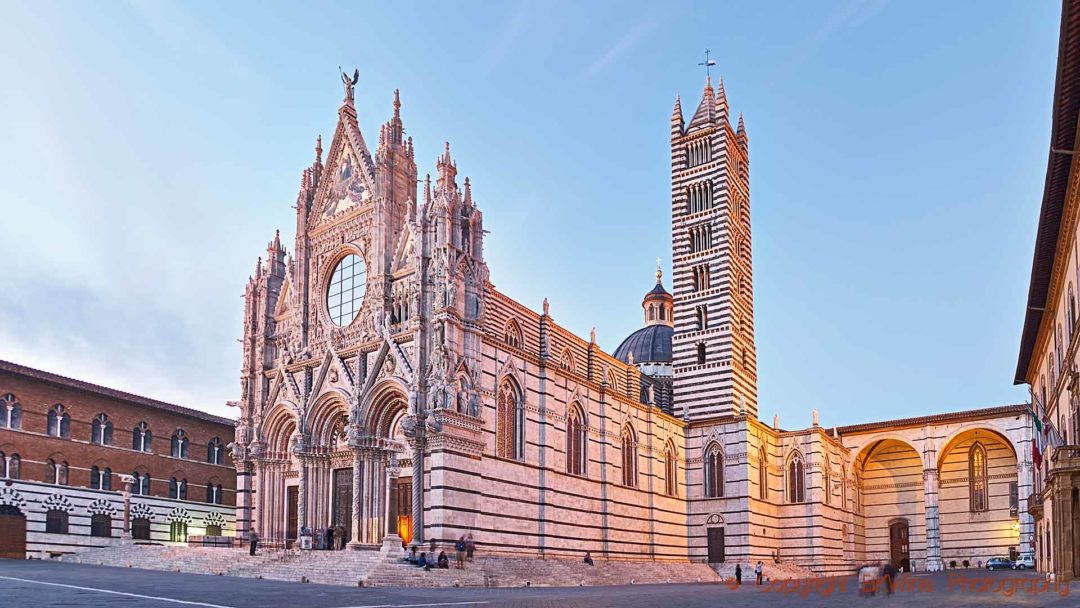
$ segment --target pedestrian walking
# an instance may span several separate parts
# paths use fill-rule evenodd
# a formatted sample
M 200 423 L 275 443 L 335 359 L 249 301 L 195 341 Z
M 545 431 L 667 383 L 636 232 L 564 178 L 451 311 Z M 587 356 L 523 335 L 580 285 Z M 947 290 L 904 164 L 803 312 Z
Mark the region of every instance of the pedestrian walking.
M 757 584 L 760 586 L 763 582 L 763 562 L 759 560 L 754 570 L 756 576 Z
M 737 563 L 735 570 L 735 577 L 737 585 L 741 585 L 742 574 L 741 565 Z
M 461 536 L 455 544 L 456 558 L 457 568 L 463 568 L 467 547 L 465 536 Z
M 471 532 L 467 534 L 465 542 L 466 542 L 466 558 L 470 561 L 472 561 L 475 550 L 475 543 Z
M 249 555 L 253 556 L 257 554 L 256 553 L 259 541 L 259 536 L 256 531 L 252 530 L 249 536 Z
M 895 579 L 897 572 L 896 568 L 892 564 L 891 562 L 886 562 L 882 569 L 883 576 L 887 595 L 892 595 L 895 587 Z

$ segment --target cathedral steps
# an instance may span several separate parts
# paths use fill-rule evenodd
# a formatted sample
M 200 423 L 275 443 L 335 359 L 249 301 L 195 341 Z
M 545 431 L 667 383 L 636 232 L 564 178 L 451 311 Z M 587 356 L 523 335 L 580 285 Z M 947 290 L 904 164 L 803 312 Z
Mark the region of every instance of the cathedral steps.
M 788 563 L 762 563 L 763 575 L 766 581 L 814 578 L 824 575 L 806 567 Z M 712 564 L 712 569 L 726 581 L 734 579 L 736 564 L 732 561 L 719 564 Z M 756 562 L 742 564 L 742 579 L 744 583 L 755 581 L 754 569 Z M 843 572 L 829 573 L 827 575 L 851 574 L 855 569 Z
M 299 551 L 264 550 L 254 557 L 245 550 L 151 545 L 121 545 L 62 556 L 61 560 L 76 563 L 202 574 L 356 586 L 446 587 L 600 586 L 605 585 L 720 582 L 721 578 L 705 564 L 695 563 L 608 561 L 597 559 L 594 566 L 585 565 L 580 560 L 502 557 L 479 557 L 466 563 L 465 568 L 434 569 L 426 571 L 403 561 L 398 555 L 387 557 L 376 551 Z

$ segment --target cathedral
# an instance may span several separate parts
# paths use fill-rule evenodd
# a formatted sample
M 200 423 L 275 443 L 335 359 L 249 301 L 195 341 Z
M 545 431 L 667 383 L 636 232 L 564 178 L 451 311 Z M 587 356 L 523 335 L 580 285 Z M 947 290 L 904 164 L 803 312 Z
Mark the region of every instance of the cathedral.
M 288 251 L 276 234 L 246 285 L 240 410 L 232 456 L 238 471 L 237 519 L 240 536 L 254 530 L 271 546 L 293 546 L 302 530 L 341 526 L 352 550 L 433 542 L 446 546 L 470 532 L 483 553 L 579 558 L 587 551 L 598 558 L 710 562 L 780 561 L 822 572 L 845 572 L 868 560 L 889 561 L 908 570 L 937 570 L 1033 550 L 1033 523 L 1026 504 L 1032 489 L 1031 428 L 1022 404 L 825 428 L 814 411 L 812 427 L 792 430 L 758 419 L 748 133 L 741 115 L 733 122 L 722 81 L 707 82 L 688 122 L 678 97 L 670 118 L 672 277 L 643 285 L 643 325 L 611 353 L 560 326 L 546 302 L 536 311 L 497 289 L 485 263 L 483 214 L 448 145 L 435 161 L 435 176 L 421 179 L 397 94 L 372 152 L 358 126 L 353 74 L 343 78 L 345 94 L 325 159 L 321 138 L 299 184 L 294 244 Z

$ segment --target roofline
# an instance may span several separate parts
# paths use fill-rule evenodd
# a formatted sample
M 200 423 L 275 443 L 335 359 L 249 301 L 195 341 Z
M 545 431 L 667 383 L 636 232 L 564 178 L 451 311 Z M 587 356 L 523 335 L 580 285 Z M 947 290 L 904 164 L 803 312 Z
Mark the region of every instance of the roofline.
M 170 412 L 179 415 L 234 427 L 237 421 L 227 418 L 221 417 L 201 411 L 142 396 L 45 371 L 32 368 L 8 361 L 0 360 L 0 372 L 5 372 L 71 389 L 78 390 L 113 399 Z
M 865 423 L 835 427 L 838 435 L 852 434 L 875 430 L 882 428 L 920 426 L 928 424 L 939 424 L 975 418 L 984 418 L 1025 413 L 1029 410 L 1027 404 L 1014 404 L 987 408 L 960 411 L 926 416 Z
M 1014 384 L 1028 384 L 1027 374 L 1032 361 L 1052 283 L 1062 219 L 1074 155 L 1054 154 L 1053 150 L 1076 150 L 1077 120 L 1080 110 L 1080 91 L 1074 92 L 1074 88 L 1080 87 L 1080 3 L 1075 0 L 1063 0 L 1055 89 L 1053 100 L 1051 135 L 1046 178 L 1035 243 L 1029 288 Z

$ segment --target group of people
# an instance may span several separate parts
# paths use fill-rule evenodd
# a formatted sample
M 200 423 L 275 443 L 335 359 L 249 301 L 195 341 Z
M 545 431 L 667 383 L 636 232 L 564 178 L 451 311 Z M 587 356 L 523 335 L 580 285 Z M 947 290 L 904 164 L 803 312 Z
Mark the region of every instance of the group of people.
M 314 544 L 316 550 L 342 550 L 345 548 L 347 535 L 345 527 L 341 525 L 337 525 L 322 529 L 318 529 L 315 534 Z
M 445 551 L 440 551 L 436 558 L 435 553 L 437 546 L 436 539 L 431 539 L 429 546 L 429 551 L 420 551 L 416 544 L 406 551 L 404 560 L 426 570 L 430 570 L 434 568 L 449 569 L 450 561 Z M 456 568 L 463 568 L 466 560 L 472 561 L 475 550 L 475 544 L 472 533 L 460 537 L 454 544 L 454 549 L 456 556 Z
M 757 585 L 763 585 L 763 561 L 758 561 L 754 569 Z M 741 585 L 742 579 L 742 569 L 740 564 L 736 564 L 735 571 L 735 580 L 737 585 Z

